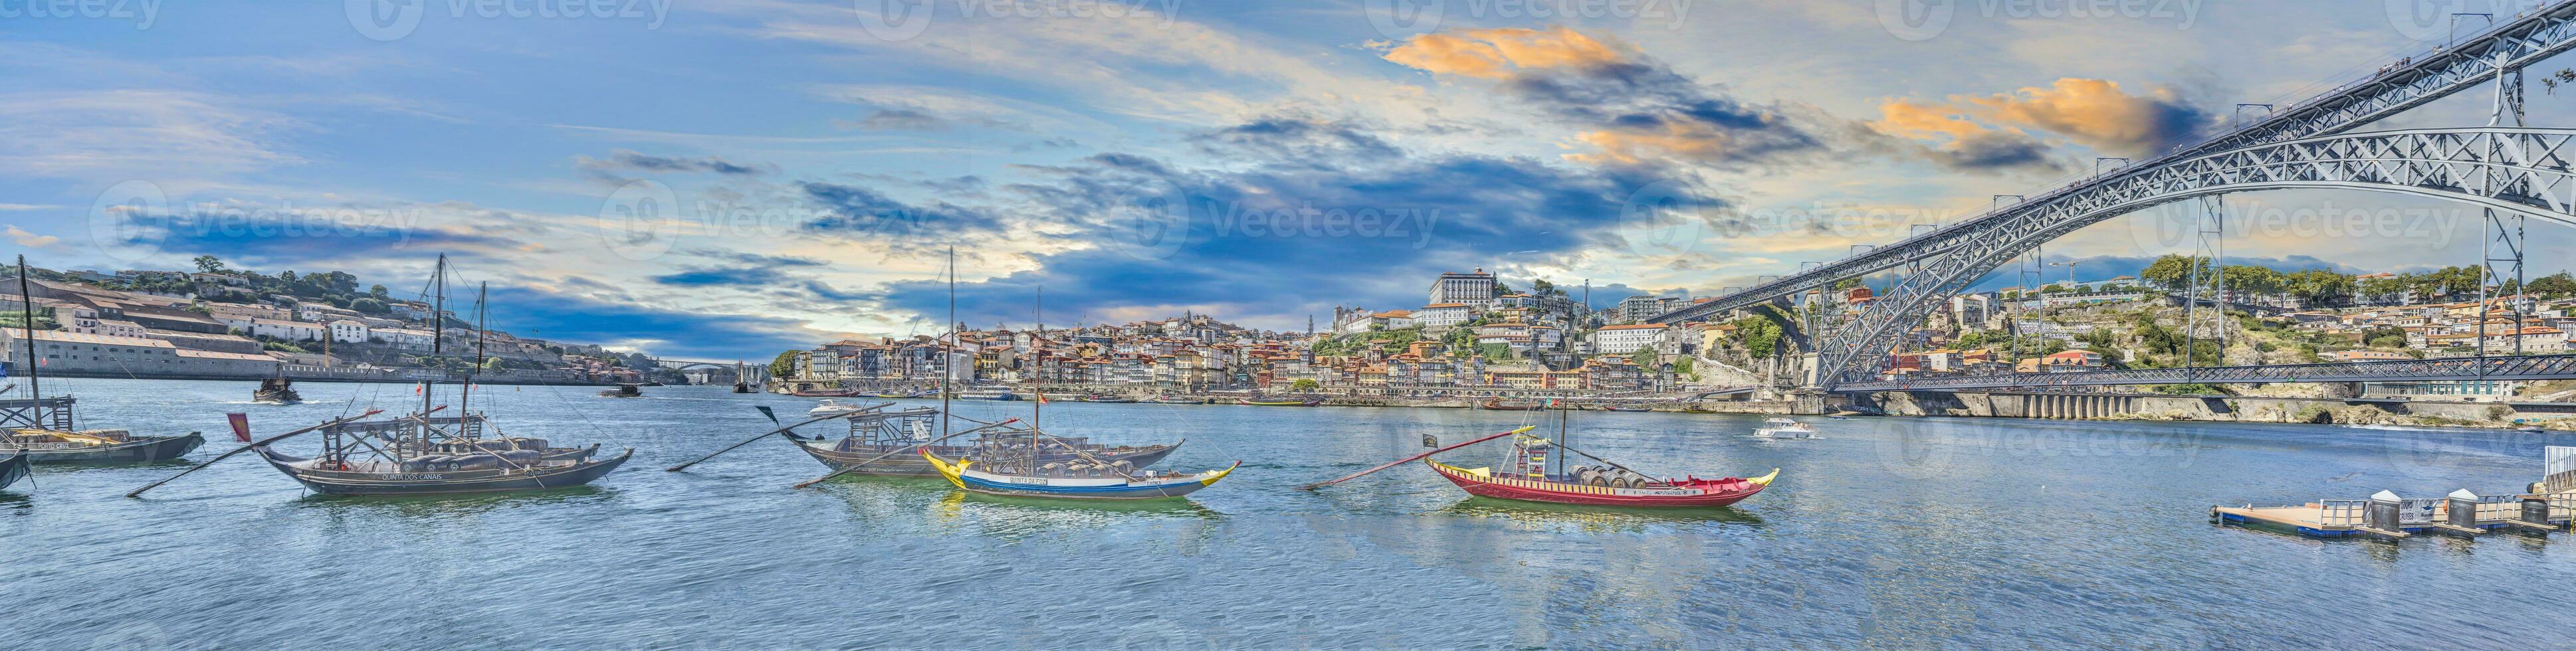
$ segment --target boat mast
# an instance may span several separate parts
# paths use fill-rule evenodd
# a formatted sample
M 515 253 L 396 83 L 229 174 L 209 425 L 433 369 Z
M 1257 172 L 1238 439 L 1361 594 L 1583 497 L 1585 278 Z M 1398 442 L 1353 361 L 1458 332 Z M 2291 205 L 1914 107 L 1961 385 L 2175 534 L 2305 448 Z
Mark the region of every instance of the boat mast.
M 956 266 L 953 245 L 947 252 L 949 272 L 948 293 L 948 320 L 951 325 L 951 332 L 948 337 L 947 348 L 940 348 L 942 372 L 940 390 L 942 400 L 941 415 L 941 431 L 943 436 L 950 435 L 950 409 L 951 378 L 955 371 L 953 365 L 955 356 L 953 352 L 956 342 L 956 313 L 955 288 Z
M 466 380 L 461 387 L 459 407 L 460 429 L 463 429 L 464 418 L 468 418 L 471 391 L 474 380 L 484 362 L 484 347 L 487 318 L 488 280 L 479 284 L 475 311 L 477 339 L 475 345 L 475 361 L 473 366 L 468 369 Z
M 443 352 L 443 337 L 445 313 L 443 305 L 445 293 L 444 272 L 445 257 L 443 253 L 437 257 L 432 284 L 433 300 L 432 327 L 433 353 L 430 359 L 435 361 Z M 421 418 L 426 419 L 430 411 L 435 387 L 435 376 L 424 378 L 422 388 Z M 418 424 L 423 429 L 415 445 L 419 454 L 427 454 L 427 423 Z
M 27 354 L 25 371 L 29 382 L 31 401 L 31 426 L 38 429 L 45 427 L 36 348 L 33 328 L 32 303 L 33 298 L 30 288 L 28 267 L 24 255 L 18 255 L 19 284 L 21 295 L 23 337 Z
M 1036 297 L 1033 303 L 1033 319 L 1036 323 L 1036 331 L 1031 336 L 1033 353 L 1042 346 L 1043 325 L 1042 318 L 1043 285 L 1036 288 Z M 1039 399 L 1034 402 L 1032 410 L 1032 428 L 1038 428 L 1042 426 L 1042 408 L 1044 404 L 1043 393 L 1043 382 L 1042 377 L 1036 392 Z

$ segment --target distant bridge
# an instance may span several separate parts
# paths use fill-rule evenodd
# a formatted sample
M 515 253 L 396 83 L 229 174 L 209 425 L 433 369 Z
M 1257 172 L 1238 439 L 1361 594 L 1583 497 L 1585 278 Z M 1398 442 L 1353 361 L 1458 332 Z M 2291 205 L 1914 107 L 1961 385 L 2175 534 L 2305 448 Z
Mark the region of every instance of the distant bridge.
M 2519 381 L 2576 379 L 2576 355 L 2478 357 L 2288 365 L 2212 367 L 1925 377 L 1838 383 L 1831 390 L 1838 392 L 1940 391 L 1992 389 L 2046 390 L 2051 388 L 2089 386 L 2249 383 L 2335 383 L 2441 381 Z
M 2244 126 L 2142 162 L 2084 178 L 1970 218 L 1787 275 L 1762 277 L 1757 285 L 1648 319 L 1667 324 L 1698 320 L 1795 296 L 1846 279 L 1895 270 L 1899 279 L 1853 319 L 1817 336 L 1812 384 L 1827 389 L 1855 383 L 1877 386 L 1900 337 L 1968 287 L 2016 257 L 2092 224 L 2163 204 L 2230 193 L 2293 188 L 2364 190 L 2440 198 L 2510 214 L 2576 224 L 2576 151 L 2569 147 L 2576 130 L 2521 128 L 2522 68 L 2576 47 L 2576 3 L 2562 1 L 2497 24 L 2486 32 L 2407 59 L 2367 78 L 2270 113 Z M 2496 88 L 2494 117 L 2489 127 L 2352 133 L 2362 126 L 2489 82 Z M 2199 381 L 2162 379 L 2141 384 Z

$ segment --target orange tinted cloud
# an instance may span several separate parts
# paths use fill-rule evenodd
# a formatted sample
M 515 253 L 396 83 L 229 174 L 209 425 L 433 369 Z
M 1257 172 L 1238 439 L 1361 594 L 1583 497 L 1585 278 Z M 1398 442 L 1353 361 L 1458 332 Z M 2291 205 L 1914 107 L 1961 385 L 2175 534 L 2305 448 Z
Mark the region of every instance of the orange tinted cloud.
M 1546 30 L 1516 28 L 1470 29 L 1416 35 L 1386 49 L 1382 57 L 1389 61 L 1429 72 L 1491 79 L 1507 78 L 1521 70 L 1572 67 L 1620 61 L 1622 57 L 1618 51 L 1592 38 L 1564 27 Z
M 2188 133 L 2202 117 L 2198 111 L 2183 104 L 2170 89 L 2158 89 L 2142 95 L 2127 94 L 2116 82 L 2097 79 L 2061 78 L 2050 88 L 2026 87 L 2014 92 L 1982 98 L 1964 98 L 1969 106 L 1984 110 L 1991 118 L 2002 123 L 2022 125 L 2061 134 L 2082 143 L 2099 148 L 2143 152 L 2165 144 L 2168 139 Z
M 1983 96 L 1953 95 L 1944 103 L 1896 101 L 1881 106 L 1882 119 L 1872 125 L 1884 133 L 1926 140 L 1945 139 L 1956 141 L 1985 135 L 1996 127 L 2012 127 L 2048 132 L 2097 149 L 2126 153 L 2146 153 L 2159 148 L 2201 127 L 2207 116 L 2185 103 L 2167 88 L 2140 94 L 2127 93 L 2117 82 L 2099 79 L 2061 78 L 2048 87 L 2025 87 L 2014 91 Z

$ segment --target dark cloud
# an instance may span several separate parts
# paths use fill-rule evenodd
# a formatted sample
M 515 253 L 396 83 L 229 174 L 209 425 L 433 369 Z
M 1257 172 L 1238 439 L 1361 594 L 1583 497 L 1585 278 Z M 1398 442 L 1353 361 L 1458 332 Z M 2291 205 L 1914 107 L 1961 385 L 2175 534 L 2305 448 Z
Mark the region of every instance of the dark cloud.
M 658 173 L 703 172 L 730 175 L 758 175 L 776 171 L 775 166 L 766 164 L 754 165 L 738 164 L 713 156 L 689 158 L 654 156 L 623 149 L 613 151 L 607 158 L 597 159 L 575 155 L 576 167 L 597 172 L 630 171 Z
M 807 198 L 827 210 L 826 214 L 802 225 L 800 230 L 812 234 L 840 236 L 905 237 L 920 236 L 951 237 L 963 234 L 999 232 L 1011 223 L 998 212 L 935 200 L 921 205 L 907 204 L 867 187 L 821 182 L 798 182 L 797 186 Z
M 1961 136 L 1946 147 L 1925 150 L 1938 163 L 1947 168 L 1959 171 L 1985 173 L 2010 170 L 2060 171 L 2065 167 L 2062 162 L 2050 157 L 2050 148 L 2039 140 L 2017 131 L 1996 130 Z
M 1191 137 L 1203 152 L 1224 158 L 1248 154 L 1278 161 L 1304 161 L 1314 165 L 1331 165 L 1355 157 L 1400 157 L 1401 152 L 1381 138 L 1355 125 L 1295 115 L 1278 115 L 1200 133 Z
M 1028 303 L 1043 286 L 1051 322 L 1064 323 L 1089 315 L 1093 320 L 1197 309 L 1277 326 L 1302 325 L 1303 316 L 1354 303 L 1378 309 L 1419 308 L 1431 278 L 1442 271 L 1494 266 L 1501 252 L 1523 252 L 1523 261 L 1567 260 L 1588 247 L 1624 245 L 1614 233 L 1641 189 L 1656 185 L 1661 206 L 1723 207 L 1711 188 L 1668 180 L 1634 167 L 1561 166 L 1533 159 L 1461 154 L 1418 155 L 1382 145 L 1383 140 L 1349 125 L 1257 121 L 1211 133 L 1211 142 L 1270 151 L 1278 143 L 1349 143 L 1372 154 L 1338 159 L 1332 166 L 1266 156 L 1220 169 L 1189 169 L 1133 154 L 1099 154 L 1068 165 L 1024 168 L 1040 178 L 999 189 L 1013 201 L 1006 210 L 1069 233 L 1067 250 L 1030 256 L 1035 268 L 958 287 L 961 317 L 973 323 L 1028 321 Z M 870 298 L 887 312 L 937 316 L 946 310 L 946 282 L 921 279 L 874 289 Z M 845 187 L 835 200 L 866 208 L 899 209 L 875 192 Z M 968 258 L 963 276 L 1004 264 Z M 945 208 L 977 215 L 1003 211 Z
M 921 131 L 945 129 L 950 125 L 950 121 L 930 114 L 920 109 L 906 107 L 880 108 L 855 123 L 858 128 L 870 130 L 914 130 Z

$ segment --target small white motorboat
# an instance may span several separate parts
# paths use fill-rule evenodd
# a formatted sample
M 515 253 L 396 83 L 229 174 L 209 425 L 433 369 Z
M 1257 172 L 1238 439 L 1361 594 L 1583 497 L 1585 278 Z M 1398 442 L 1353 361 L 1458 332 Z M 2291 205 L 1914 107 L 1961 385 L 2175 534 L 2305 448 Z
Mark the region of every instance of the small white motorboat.
M 826 399 L 808 412 L 808 416 L 825 416 L 850 413 L 854 413 L 865 410 L 865 406 L 852 403 L 845 403 L 832 399 Z
M 1763 426 L 1756 429 L 1756 435 L 1777 439 L 1809 439 L 1814 437 L 1816 432 L 1810 425 L 1785 417 L 1775 417 L 1766 420 Z

